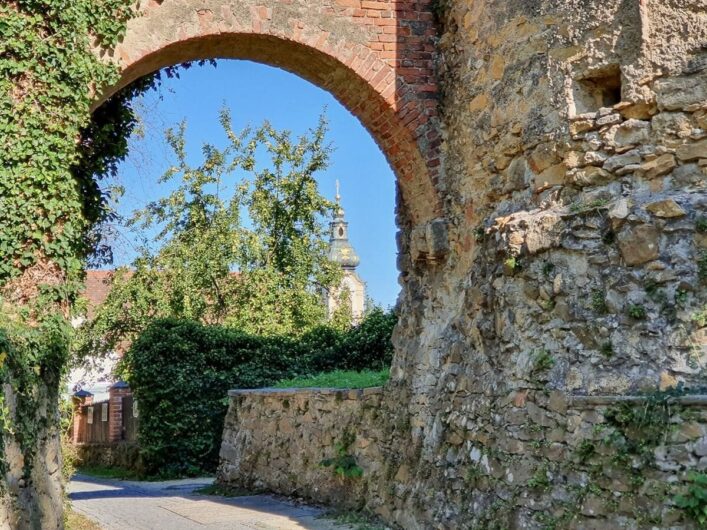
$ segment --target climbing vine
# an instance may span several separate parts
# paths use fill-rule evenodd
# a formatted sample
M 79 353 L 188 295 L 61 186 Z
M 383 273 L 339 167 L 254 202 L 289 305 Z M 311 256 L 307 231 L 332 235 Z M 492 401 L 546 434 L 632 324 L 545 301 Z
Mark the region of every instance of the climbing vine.
M 115 172 L 118 162 L 127 154 L 127 139 L 136 123 L 129 100 L 155 83 L 155 76 L 145 79 L 112 98 L 92 114 L 92 105 L 98 93 L 119 80 L 118 66 L 102 58 L 102 50 L 113 48 L 124 33 L 135 6 L 135 0 L 12 0 L 0 3 L 0 201 L 0 381 L 11 389 L 12 399 L 7 401 L 0 395 L 0 449 L 11 442 L 20 451 L 21 459 L 10 462 L 0 459 L 4 472 L 9 466 L 26 478 L 30 476 L 40 445 L 58 429 L 57 405 L 60 381 L 68 357 L 71 327 L 66 319 L 71 302 L 78 291 L 86 257 L 97 250 L 102 256 L 98 226 L 110 218 L 106 191 L 99 186 L 100 179 Z
M 44 407 L 38 406 L 38 402 L 47 404 L 57 404 L 59 383 L 69 353 L 70 329 L 66 320 L 57 315 L 52 318 L 47 318 L 38 326 L 29 325 L 21 320 L 4 324 L 4 329 L 0 329 L 0 378 L 12 385 L 14 398 L 11 411 L 6 403 L 2 402 L 0 417 L 3 434 L 0 438 L 0 449 L 4 449 L 5 435 L 10 434 L 23 456 L 23 476 L 29 476 L 32 468 L 39 435 L 41 431 L 51 428 L 57 419 L 56 415 L 49 413 Z M 5 459 L 0 459 L 0 470 L 6 473 L 8 463 Z
M 70 295 L 72 282 L 81 275 L 83 257 L 89 253 L 95 240 L 87 236 L 91 227 L 106 217 L 105 196 L 96 183 L 96 179 L 111 173 L 127 151 L 126 139 L 135 122 L 128 104 L 131 94 L 117 96 L 91 118 L 91 105 L 96 92 L 118 80 L 118 67 L 98 58 L 95 48 L 114 46 L 125 31 L 126 23 L 132 12 L 133 0 L 18 0 L 0 6 L 0 149 L 4 158 L 0 176 L 0 283 L 4 283 L 30 269 L 41 270 L 68 280 L 61 295 Z

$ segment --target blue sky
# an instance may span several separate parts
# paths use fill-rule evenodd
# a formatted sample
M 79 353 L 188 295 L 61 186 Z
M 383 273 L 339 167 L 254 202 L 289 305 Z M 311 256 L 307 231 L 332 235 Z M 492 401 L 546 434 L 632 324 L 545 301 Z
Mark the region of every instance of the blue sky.
M 127 217 L 134 209 L 169 193 L 170 184 L 158 184 L 158 178 L 174 160 L 164 140 L 163 130 L 173 127 L 185 118 L 187 122 L 187 148 L 198 163 L 201 144 L 205 142 L 223 145 L 223 134 L 218 121 L 218 112 L 225 103 L 231 110 L 235 129 L 239 130 L 249 124 L 258 125 L 267 118 L 277 129 L 290 129 L 296 136 L 315 126 L 322 109 L 326 107 L 330 130 L 328 137 L 335 148 L 329 168 L 319 176 L 320 191 L 332 200 L 335 193 L 335 178 L 341 181 L 342 202 L 349 224 L 350 240 L 362 259 L 358 271 L 368 287 L 368 295 L 385 307 L 394 305 L 399 289 L 397 281 L 394 211 L 395 193 L 394 176 L 382 153 L 361 123 L 328 93 L 292 74 L 278 69 L 246 61 L 220 60 L 216 66 L 196 66 L 181 72 L 179 79 L 166 79 L 159 91 L 147 94 L 139 104 L 144 121 L 144 136 L 131 138 L 130 155 L 121 165 L 117 181 L 127 189 L 119 204 L 119 212 Z M 122 236 L 115 244 L 115 265 L 128 264 L 134 256 L 134 236 L 121 229 Z

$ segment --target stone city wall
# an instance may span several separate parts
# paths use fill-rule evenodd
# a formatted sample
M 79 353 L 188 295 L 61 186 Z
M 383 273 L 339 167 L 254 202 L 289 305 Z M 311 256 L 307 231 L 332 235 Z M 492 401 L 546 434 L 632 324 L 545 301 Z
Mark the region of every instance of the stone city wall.
M 494 414 L 482 429 L 450 430 L 443 441 L 445 460 L 436 464 L 444 477 L 424 502 L 413 504 L 407 513 L 393 513 L 396 498 L 415 483 L 414 468 L 401 459 L 408 448 L 399 437 L 389 437 L 391 416 L 381 404 L 382 389 L 350 390 L 313 389 L 231 391 L 231 403 L 226 422 L 218 481 L 254 491 L 270 491 L 307 498 L 348 509 L 365 509 L 405 528 L 571 528 L 575 529 L 650 528 L 695 528 L 675 501 L 686 470 L 707 470 L 707 396 L 686 396 L 665 400 L 659 398 L 602 396 L 569 398 L 558 392 L 516 392 L 493 404 Z M 432 520 L 442 494 L 457 506 L 446 521 Z M 330 467 L 321 464 L 335 459 Z M 338 466 L 350 472 L 334 470 Z
M 443 131 L 444 179 L 439 183 L 445 198 L 450 250 L 447 260 L 432 266 L 417 261 L 414 243 L 401 259 L 401 317 L 395 336 L 396 354 L 382 406 L 390 412 L 391 457 L 407 466 L 409 476 L 391 481 L 392 494 L 382 505 L 387 517 L 405 528 L 495 527 L 545 528 L 532 508 L 558 492 L 536 497 L 530 506 L 516 507 L 502 481 L 470 493 L 464 478 L 476 468 L 464 445 L 470 439 L 483 454 L 493 453 L 499 462 L 521 460 L 535 472 L 545 464 L 523 440 L 514 440 L 515 420 L 507 417 L 509 400 L 523 395 L 526 409 L 545 419 L 548 395 L 626 395 L 684 384 L 695 390 L 705 385 L 706 350 L 707 202 L 707 54 L 707 18 L 702 1 L 466 1 L 446 3 L 438 51 Z M 571 423 L 556 421 L 537 443 L 558 444 L 549 434 L 559 427 L 572 437 Z M 570 487 L 558 461 L 550 490 Z M 627 527 L 650 525 L 636 520 Z
M 401 292 L 391 379 L 383 392 L 375 426 L 364 422 L 361 429 L 381 436 L 370 443 L 382 456 L 377 470 L 364 472 L 367 508 L 403 528 L 691 528 L 684 511 L 674 510 L 674 497 L 688 487 L 689 469 L 704 469 L 705 411 L 693 404 L 678 413 L 653 392 L 684 386 L 697 393 L 705 386 L 707 362 L 707 193 L 707 13 L 701 0 L 477 0 L 454 0 L 435 4 L 441 24 L 437 53 L 443 168 L 437 187 L 445 208 L 443 221 L 427 227 L 426 240 L 410 227 L 409 203 L 399 201 Z M 430 262 L 424 246 L 439 240 L 447 255 Z M 650 394 L 649 407 L 623 397 Z M 619 404 L 608 405 L 596 396 L 614 395 Z M 236 421 L 239 407 L 233 405 L 229 421 Z M 229 428 L 226 444 L 237 430 Z
M 379 442 L 382 436 L 380 413 L 382 388 L 370 388 L 365 390 L 293 389 L 236 390 L 230 392 L 230 406 L 225 422 L 218 481 L 255 491 L 263 490 L 312 499 L 332 505 L 352 509 L 361 509 L 366 506 L 369 477 L 381 474 L 384 459 L 380 451 Z M 353 476 L 358 474 L 357 468 L 363 469 L 362 479 Z M 330 465 L 322 465 L 329 459 L 334 460 Z

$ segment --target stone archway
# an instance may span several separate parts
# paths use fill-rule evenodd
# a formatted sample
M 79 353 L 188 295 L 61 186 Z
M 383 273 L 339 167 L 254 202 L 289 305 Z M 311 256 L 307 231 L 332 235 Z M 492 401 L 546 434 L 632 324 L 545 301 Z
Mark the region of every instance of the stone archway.
M 139 16 L 130 22 L 124 40 L 108 55 L 119 64 L 122 74 L 119 83 L 104 90 L 96 105 L 137 79 L 161 68 L 192 60 L 220 58 L 247 59 L 279 67 L 296 74 L 328 91 L 362 122 L 385 154 L 398 179 L 409 224 L 422 229 L 441 216 L 441 202 L 435 189 L 440 170 L 436 88 L 432 62 L 435 34 L 433 19 L 428 3 L 412 1 L 329 0 L 313 6 L 301 0 L 142 0 Z

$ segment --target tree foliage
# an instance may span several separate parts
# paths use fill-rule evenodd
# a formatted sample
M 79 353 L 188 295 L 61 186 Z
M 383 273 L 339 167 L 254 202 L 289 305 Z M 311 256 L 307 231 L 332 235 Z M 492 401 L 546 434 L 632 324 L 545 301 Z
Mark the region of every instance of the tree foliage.
M 81 332 L 80 350 L 92 354 L 113 349 L 123 341 L 133 339 L 152 319 L 170 317 L 223 324 L 254 334 L 299 334 L 325 321 L 325 310 L 320 294 L 321 287 L 334 285 L 341 277 L 339 267 L 327 259 L 323 220 L 334 206 L 319 193 L 315 177 L 328 163 L 330 148 L 326 142 L 326 121 L 322 118 L 314 129 L 296 139 L 287 131 L 279 131 L 266 122 L 260 128 L 234 131 L 229 110 L 223 110 L 219 118 L 228 143 L 224 149 L 208 143 L 202 146 L 200 165 L 190 164 L 185 138 L 186 124 L 167 131 L 166 136 L 177 162 L 165 172 L 159 182 L 177 184 L 171 193 L 134 213 L 128 224 L 155 235 L 145 244 L 131 268 L 119 270 L 114 277 L 112 290 L 95 317 Z

